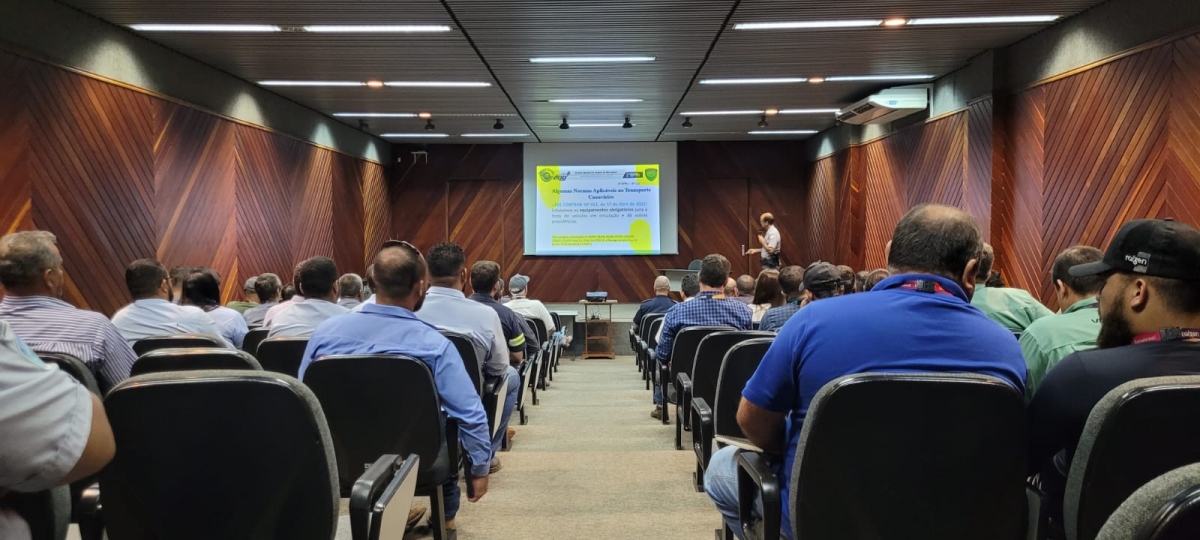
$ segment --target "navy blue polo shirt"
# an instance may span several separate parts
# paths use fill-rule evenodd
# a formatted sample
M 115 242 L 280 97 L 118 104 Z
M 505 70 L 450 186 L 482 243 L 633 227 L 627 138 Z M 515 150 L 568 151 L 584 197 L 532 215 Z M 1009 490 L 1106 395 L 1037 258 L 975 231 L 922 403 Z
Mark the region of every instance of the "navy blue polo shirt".
M 662 295 L 657 295 L 642 302 L 633 319 L 633 323 L 635 328 L 639 326 L 643 318 L 649 314 L 665 313 L 671 307 L 677 303 L 668 296 Z
M 1023 393 L 1027 369 L 1018 343 L 1009 331 L 992 321 L 970 302 L 963 290 L 950 279 L 929 275 L 903 274 L 887 278 L 867 293 L 835 297 L 812 303 L 788 319 L 744 390 L 743 397 L 761 408 L 787 415 L 787 444 L 784 463 L 775 470 L 783 491 L 784 523 L 789 523 L 789 492 L 790 472 L 805 416 L 812 399 L 825 384 L 842 376 L 866 372 L 925 372 L 982 374 L 1001 378 Z M 933 280 L 950 294 L 923 292 L 900 287 L 913 280 Z

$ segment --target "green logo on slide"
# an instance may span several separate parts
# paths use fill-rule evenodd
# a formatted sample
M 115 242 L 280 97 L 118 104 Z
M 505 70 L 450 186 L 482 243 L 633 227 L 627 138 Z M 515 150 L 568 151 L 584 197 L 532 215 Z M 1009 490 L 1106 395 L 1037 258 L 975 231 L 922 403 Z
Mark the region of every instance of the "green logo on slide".
M 548 170 L 544 170 L 540 172 L 540 177 L 543 182 L 550 182 L 553 178 L 553 173 Z
M 658 170 L 652 168 L 646 170 L 645 173 L 646 178 L 651 181 L 656 181 L 658 176 Z

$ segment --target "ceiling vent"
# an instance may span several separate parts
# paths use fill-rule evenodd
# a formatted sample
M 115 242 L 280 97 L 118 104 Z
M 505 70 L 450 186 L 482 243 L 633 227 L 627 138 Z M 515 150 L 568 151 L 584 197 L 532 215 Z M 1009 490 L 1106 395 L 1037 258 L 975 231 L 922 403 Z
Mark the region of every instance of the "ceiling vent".
M 850 106 L 839 112 L 836 117 L 838 121 L 856 125 L 889 123 L 903 117 L 925 110 L 928 106 L 928 88 L 896 88 L 884 90 Z

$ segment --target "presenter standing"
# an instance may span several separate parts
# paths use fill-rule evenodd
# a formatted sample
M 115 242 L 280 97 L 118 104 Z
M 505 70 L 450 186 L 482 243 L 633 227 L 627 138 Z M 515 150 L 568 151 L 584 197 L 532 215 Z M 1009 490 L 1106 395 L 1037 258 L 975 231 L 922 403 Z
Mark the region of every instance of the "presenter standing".
M 780 269 L 780 257 L 779 259 L 781 241 L 779 232 L 774 224 L 774 217 L 770 212 L 761 214 L 759 222 L 762 228 L 761 234 L 758 235 L 758 240 L 762 247 L 748 250 L 747 254 L 761 253 L 761 261 L 763 269 Z

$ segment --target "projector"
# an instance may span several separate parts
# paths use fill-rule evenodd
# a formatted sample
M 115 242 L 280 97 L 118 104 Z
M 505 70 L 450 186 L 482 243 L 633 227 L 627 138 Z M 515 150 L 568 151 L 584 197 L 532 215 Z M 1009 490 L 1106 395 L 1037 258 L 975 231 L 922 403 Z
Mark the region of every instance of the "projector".
M 598 292 L 586 292 L 586 300 L 589 302 L 605 302 L 607 299 L 607 292 L 602 291 Z

